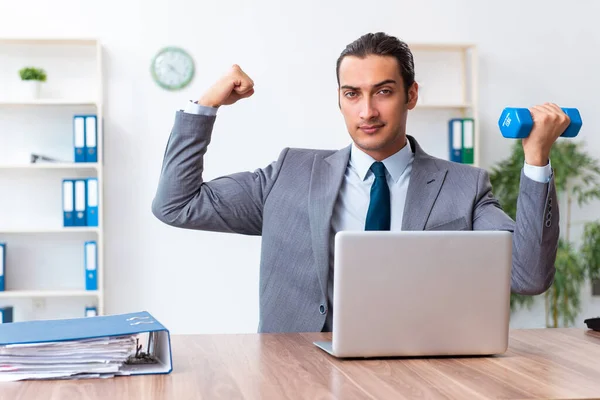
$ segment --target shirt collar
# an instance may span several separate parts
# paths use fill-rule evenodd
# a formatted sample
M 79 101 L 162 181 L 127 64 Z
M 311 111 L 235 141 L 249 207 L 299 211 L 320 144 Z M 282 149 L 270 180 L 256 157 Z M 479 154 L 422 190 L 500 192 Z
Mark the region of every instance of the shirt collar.
M 397 182 L 408 165 L 414 156 L 409 140 L 407 138 L 406 144 L 402 149 L 382 161 L 391 177 L 394 182 Z M 351 148 L 350 161 L 350 165 L 354 168 L 361 179 L 364 180 L 367 178 L 371 166 L 375 160 L 359 148 L 358 148 L 353 141 Z

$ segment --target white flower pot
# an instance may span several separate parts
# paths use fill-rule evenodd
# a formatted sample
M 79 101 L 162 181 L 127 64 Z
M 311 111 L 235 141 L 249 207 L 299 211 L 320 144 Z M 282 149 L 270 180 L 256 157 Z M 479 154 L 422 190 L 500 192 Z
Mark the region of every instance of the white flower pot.
M 35 80 L 22 80 L 22 95 L 24 99 L 34 100 L 39 98 L 40 93 L 41 81 Z

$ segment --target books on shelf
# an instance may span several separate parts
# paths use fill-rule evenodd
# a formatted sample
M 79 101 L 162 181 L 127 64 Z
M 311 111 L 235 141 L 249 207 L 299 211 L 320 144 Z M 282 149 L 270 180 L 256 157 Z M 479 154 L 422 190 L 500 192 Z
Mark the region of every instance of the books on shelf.
M 6 260 L 6 243 L 0 243 L 0 291 L 4 291 L 5 289 L 5 282 Z
M 70 161 L 45 154 L 31 153 L 30 160 L 30 164 L 39 163 L 57 163 L 66 164 L 70 162 L 77 163 L 98 163 L 98 130 L 97 115 L 93 114 L 75 114 L 72 119 L 73 131 L 72 139 L 73 151 L 73 159 Z
M 84 272 L 82 285 L 84 286 L 86 292 L 94 292 L 98 291 L 98 250 L 97 241 L 96 240 L 83 242 L 83 250 L 80 264 Z M 0 292 L 10 295 L 10 291 L 6 291 L 5 283 L 6 261 L 6 243 L 0 243 Z M 13 321 L 13 307 L 0 307 L 0 323 L 7 323 Z M 85 309 L 85 316 L 94 316 L 98 315 L 97 306 L 87 306 Z M 22 291 L 16 291 L 17 294 Z M 33 295 L 34 291 L 29 293 Z
M 81 263 L 85 272 L 85 291 L 94 291 L 98 290 L 98 248 L 96 240 L 92 240 L 83 242 L 83 249 Z M 6 250 L 7 246 L 6 243 L 0 243 L 0 292 L 6 292 L 6 272 L 7 268 L 6 257 Z
M 97 227 L 99 222 L 98 209 L 99 198 L 98 187 L 98 177 L 87 178 L 63 179 L 62 184 L 63 214 L 63 227 L 79 227 L 84 226 Z
M 98 258 L 97 251 L 97 241 L 86 241 L 84 244 L 84 257 L 85 279 L 85 284 L 86 290 L 90 290 L 94 291 L 98 290 L 97 265 Z
M 451 118 L 448 123 L 449 160 L 454 162 L 468 164 L 474 164 L 474 147 L 475 135 L 474 118 Z
M 80 115 L 78 114 L 73 116 L 73 136 L 74 158 L 74 163 L 83 163 L 81 162 L 93 163 L 97 162 L 97 143 L 98 139 L 97 128 L 97 117 L 95 114 L 87 115 Z
M 93 306 L 89 306 L 85 308 L 85 317 L 93 317 L 98 316 L 98 314 L 97 307 Z
M 0 307 L 0 324 L 11 323 L 13 322 L 13 307 L 11 306 L 6 306 L 4 307 Z

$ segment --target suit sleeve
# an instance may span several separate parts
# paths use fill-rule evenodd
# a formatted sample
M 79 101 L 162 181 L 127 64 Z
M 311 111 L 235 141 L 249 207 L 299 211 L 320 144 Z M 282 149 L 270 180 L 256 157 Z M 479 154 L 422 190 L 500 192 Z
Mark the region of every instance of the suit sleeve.
M 553 174 L 548 182 L 544 183 L 531 180 L 522 170 L 520 178 L 520 188 L 517 202 L 516 221 L 512 220 L 502 209 L 497 199 L 493 196 L 491 183 L 487 171 L 479 170 L 477 197 L 474 211 L 473 222 L 473 230 L 507 230 L 513 232 L 513 247 L 511 288 L 513 293 L 528 295 L 536 295 L 545 292 L 553 283 L 555 272 L 555 261 L 558 247 L 559 235 L 559 211 Z
M 279 159 L 266 167 L 250 172 L 242 172 L 217 178 L 207 182 L 203 181 L 204 159 L 211 137 L 216 116 L 198 115 L 178 111 L 166 148 L 156 193 L 152 203 L 152 212 L 161 221 L 169 225 L 182 228 L 252 235 L 262 234 L 263 205 L 278 175 L 287 151 L 283 149 Z

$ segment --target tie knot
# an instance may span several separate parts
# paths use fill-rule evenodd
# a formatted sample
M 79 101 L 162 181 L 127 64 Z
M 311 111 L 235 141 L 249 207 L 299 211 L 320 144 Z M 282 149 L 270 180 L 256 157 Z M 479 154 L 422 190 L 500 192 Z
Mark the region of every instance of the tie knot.
M 381 162 L 374 162 L 371 166 L 370 168 L 373 173 L 376 177 L 385 177 L 385 172 L 386 170 L 384 164 Z

